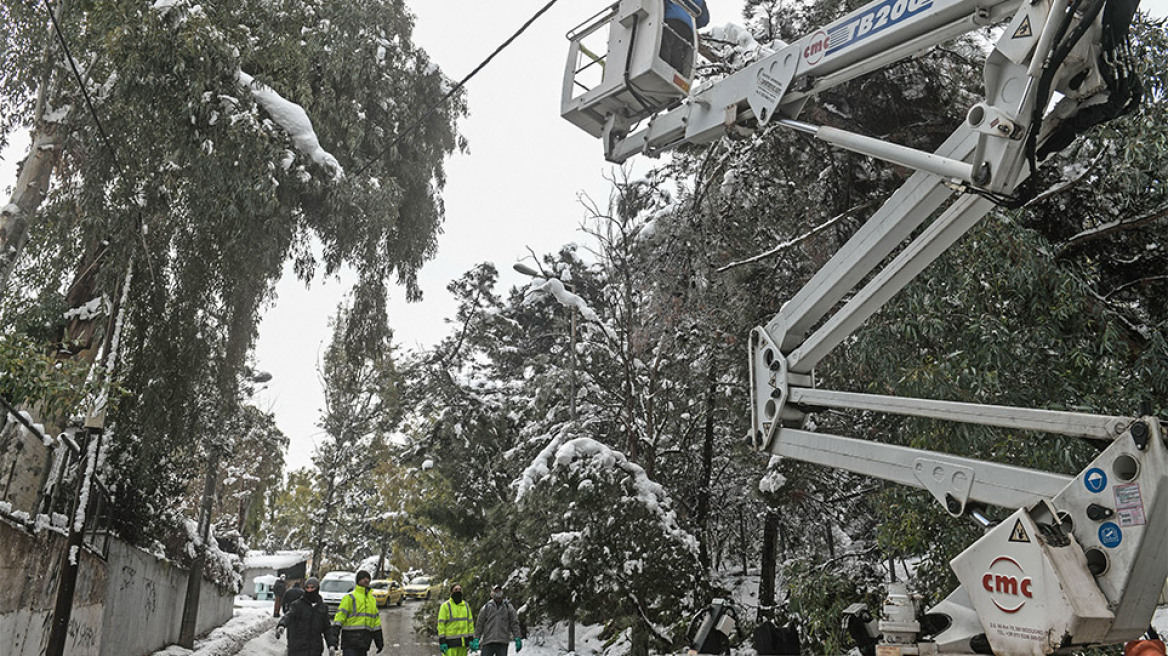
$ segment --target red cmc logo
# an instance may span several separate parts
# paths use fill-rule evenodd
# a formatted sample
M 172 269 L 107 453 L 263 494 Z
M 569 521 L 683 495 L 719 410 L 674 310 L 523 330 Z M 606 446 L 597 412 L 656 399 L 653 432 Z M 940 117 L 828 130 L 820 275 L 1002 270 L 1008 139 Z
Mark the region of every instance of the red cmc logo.
M 803 56 L 808 64 L 815 64 L 822 60 L 827 51 L 829 39 L 827 33 L 822 30 L 819 30 L 811 36 L 809 44 L 804 49 Z
M 1006 613 L 1016 613 L 1025 605 L 1027 599 L 1033 598 L 1032 587 L 1032 579 L 1026 576 L 1020 565 L 1012 558 L 1005 556 L 1000 556 L 992 562 L 987 573 L 983 574 L 982 583 L 983 587 L 990 595 L 991 600 L 997 608 Z

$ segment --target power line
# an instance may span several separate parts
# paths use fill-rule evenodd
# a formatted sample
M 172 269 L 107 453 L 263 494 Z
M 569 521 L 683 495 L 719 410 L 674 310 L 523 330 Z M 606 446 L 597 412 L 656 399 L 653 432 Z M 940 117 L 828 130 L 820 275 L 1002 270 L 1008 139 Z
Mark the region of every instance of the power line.
M 70 51 L 66 40 L 51 5 L 48 0 L 42 0 L 49 16 L 54 30 L 63 49 L 71 69 L 79 84 L 86 105 L 93 118 L 102 141 L 110 152 L 116 169 L 122 174 L 116 151 L 113 147 L 93 104 L 84 80 Z
M 355 175 L 359 175 L 368 169 L 373 163 L 377 161 L 441 107 L 471 79 L 514 41 L 559 0 L 550 0 L 521 26 L 518 30 L 499 46 L 467 75 L 461 80 L 437 102 L 396 137 L 373 158 L 356 171 Z

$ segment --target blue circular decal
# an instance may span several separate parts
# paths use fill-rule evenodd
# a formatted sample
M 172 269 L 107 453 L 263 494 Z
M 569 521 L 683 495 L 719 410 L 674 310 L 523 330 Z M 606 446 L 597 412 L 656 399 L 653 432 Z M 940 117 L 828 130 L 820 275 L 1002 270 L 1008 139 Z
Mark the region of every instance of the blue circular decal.
M 1107 486 L 1107 474 L 1101 469 L 1096 467 L 1088 470 L 1084 473 L 1083 481 L 1087 490 L 1093 493 L 1098 493 L 1104 490 Z
M 1098 532 L 1098 536 L 1101 543 L 1108 548 L 1115 548 L 1122 542 L 1122 532 L 1119 526 L 1113 522 L 1108 522 L 1101 525 Z

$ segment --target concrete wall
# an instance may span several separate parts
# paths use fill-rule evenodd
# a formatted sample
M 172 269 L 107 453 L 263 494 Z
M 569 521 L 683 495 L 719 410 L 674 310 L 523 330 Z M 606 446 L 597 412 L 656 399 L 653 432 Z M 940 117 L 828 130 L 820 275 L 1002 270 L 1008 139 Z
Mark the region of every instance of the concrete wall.
M 39 492 L 44 482 L 43 476 L 50 464 L 50 452 L 41 440 L 25 429 L 17 422 L 10 418 L 0 431 L 0 501 L 8 501 L 14 510 L 22 510 L 31 514 L 35 512 Z M 0 413 L 1 422 L 5 413 Z
M 34 535 L 0 518 L 0 581 L 8 582 L 10 594 L 0 595 L 0 633 L 8 653 L 18 656 L 38 656 L 42 653 L 50 631 L 51 612 L 55 604 L 59 575 L 62 571 L 65 538 L 57 533 L 46 530 Z M 107 583 L 105 563 L 83 549 L 65 653 L 98 655 L 102 629 L 102 603 Z
M 104 612 L 103 625 L 111 630 L 102 639 L 100 656 L 120 656 L 134 654 L 149 654 L 177 641 L 180 634 L 188 571 L 117 540 L 111 544 L 108 562 L 110 583 Z M 205 579 L 201 587 L 200 604 L 196 633 L 201 635 L 231 620 L 233 610 L 233 595 L 225 594 Z
M 65 652 L 71 656 L 136 656 L 150 654 L 178 641 L 188 572 L 115 539 L 111 540 L 108 563 L 83 550 Z M 7 593 L 0 596 L 0 652 L 14 656 L 40 656 L 47 643 L 59 576 L 63 569 L 62 555 L 65 537 L 48 529 L 34 535 L 0 517 L 0 581 L 6 581 Z M 226 622 L 232 617 L 233 597 L 204 580 L 200 602 L 198 633 L 202 634 Z

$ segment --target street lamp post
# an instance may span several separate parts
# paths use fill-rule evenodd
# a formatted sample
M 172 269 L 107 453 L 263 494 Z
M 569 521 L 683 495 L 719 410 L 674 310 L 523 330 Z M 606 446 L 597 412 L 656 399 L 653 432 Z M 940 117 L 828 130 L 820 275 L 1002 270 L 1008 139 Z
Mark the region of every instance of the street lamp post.
M 212 518 L 213 505 L 220 461 L 222 454 L 222 447 L 212 444 L 209 449 L 207 468 L 197 530 L 200 541 L 189 572 L 180 626 L 179 645 L 187 649 L 192 649 L 197 630 L 202 581 Z M 247 372 L 247 381 L 265 384 L 273 378 L 269 372 L 254 371 L 249 368 Z
M 576 315 L 576 306 L 570 306 L 570 332 L 569 387 L 569 415 L 570 421 L 574 429 L 577 418 L 577 407 L 576 398 L 577 394 Z M 574 605 L 568 624 L 567 651 L 570 655 L 575 652 L 575 616 Z M 517 272 L 533 278 L 550 278 L 550 277 L 529 267 L 522 263 L 515 263 L 512 268 Z M 570 291 L 574 293 L 574 287 L 569 283 L 559 280 Z

